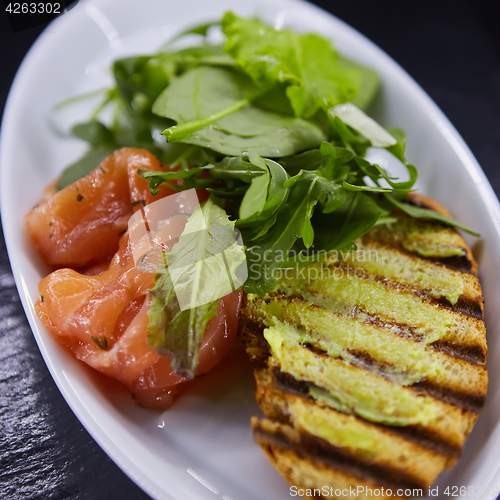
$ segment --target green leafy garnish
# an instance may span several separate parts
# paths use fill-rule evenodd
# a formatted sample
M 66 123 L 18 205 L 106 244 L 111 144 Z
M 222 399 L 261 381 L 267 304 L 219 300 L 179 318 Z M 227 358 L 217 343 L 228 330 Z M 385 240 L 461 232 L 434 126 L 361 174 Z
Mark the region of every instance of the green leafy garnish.
M 149 292 L 152 299 L 152 303 L 148 313 L 149 320 L 147 341 L 150 349 L 169 358 L 174 372 L 187 378 L 194 377 L 203 335 L 208 321 L 217 314 L 217 306 L 219 301 L 212 302 L 204 305 L 185 310 L 181 310 L 177 301 L 173 284 L 169 273 L 165 272 L 157 275 L 154 286 Z
M 277 157 L 290 155 L 303 150 L 318 146 L 324 138 L 323 132 L 319 126 L 310 121 L 262 109 L 250 104 L 261 93 L 248 77 L 240 72 L 225 68 L 200 66 L 187 72 L 172 82 L 158 98 L 152 108 L 155 114 L 175 120 L 178 124 L 167 129 L 163 133 L 169 141 L 187 143 L 205 147 L 226 155 L 238 155 L 244 152 L 254 152 L 262 156 Z
M 428 218 L 463 230 L 479 238 L 480 234 L 472 230 L 465 225 L 454 219 L 441 214 L 431 209 L 417 206 L 405 202 L 399 201 L 394 197 L 387 195 L 387 197 L 392 204 L 413 218 Z
M 237 64 L 259 87 L 270 88 L 277 84 L 287 83 L 286 92 L 295 116 L 312 117 L 321 108 L 352 100 L 356 95 L 360 77 L 360 72 L 342 65 L 338 55 L 329 41 L 315 34 L 300 34 L 287 30 L 276 30 L 255 19 L 244 19 L 228 11 L 222 19 L 223 32 L 228 36 L 225 51 L 235 58 Z
M 236 244 L 234 225 L 223 210 L 211 198 L 195 209 L 178 241 L 164 257 L 166 266 L 156 276 L 155 285 L 150 291 L 152 304 L 148 314 L 149 318 L 147 342 L 152 350 L 169 357 L 173 370 L 179 375 L 190 378 L 194 376 L 204 332 L 208 321 L 217 314 L 217 306 L 221 297 L 230 291 L 240 287 L 242 283 L 234 282 L 233 277 L 238 275 L 237 270 L 244 260 L 244 249 Z

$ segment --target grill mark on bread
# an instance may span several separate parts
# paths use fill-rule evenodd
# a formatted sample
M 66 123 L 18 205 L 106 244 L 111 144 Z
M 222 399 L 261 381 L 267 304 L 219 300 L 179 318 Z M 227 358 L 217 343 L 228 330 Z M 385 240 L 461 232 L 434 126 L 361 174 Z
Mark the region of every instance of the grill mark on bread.
M 388 289 L 407 292 L 414 296 L 424 300 L 429 304 L 444 308 L 463 315 L 482 320 L 483 314 L 482 302 L 476 301 L 463 295 L 459 298 L 455 304 L 452 304 L 444 297 L 437 298 L 430 295 L 431 290 L 416 284 L 404 284 L 386 277 L 377 275 L 374 280 L 382 284 Z
M 461 345 L 447 341 L 446 339 L 441 339 L 428 345 L 433 349 L 443 353 L 451 357 L 463 360 L 472 365 L 483 365 L 486 361 L 486 355 L 481 345 Z M 411 326 L 400 323 L 390 323 L 378 317 L 367 315 L 365 322 L 384 329 L 388 324 L 392 327 L 398 328 L 392 331 L 401 337 L 410 339 L 416 342 L 422 342 L 422 336 L 415 333 Z
M 439 399 L 447 403 L 471 412 L 479 413 L 484 406 L 486 397 L 487 396 L 470 393 L 463 393 L 456 391 L 452 391 L 433 384 L 428 381 L 424 380 L 407 387 L 413 390 L 419 392 L 421 391 L 434 398 Z
M 468 277 L 463 277 L 463 285 L 470 290 L 465 290 L 453 305 L 445 296 L 437 297 L 432 286 L 425 287 L 402 276 L 391 278 L 381 275 L 374 275 L 364 268 L 363 261 L 345 259 L 328 265 L 332 267 L 336 265 L 343 267 L 352 266 L 369 275 L 376 281 L 385 285 L 389 288 L 396 288 L 400 290 L 406 290 L 418 297 L 427 299 L 432 304 L 438 304 L 455 312 L 479 319 L 483 319 L 483 298 L 474 281 L 476 275 L 474 271 L 476 265 L 465 255 L 468 264 L 461 266 L 465 269 L 454 268 L 449 258 L 441 258 L 448 264 L 444 266 L 455 272 L 466 273 Z M 380 250 L 392 254 L 397 258 L 398 254 L 403 255 L 416 265 L 422 264 L 426 267 L 436 265 L 443 266 L 433 261 L 433 258 L 427 258 L 387 244 L 382 241 L 372 240 L 365 242 L 368 253 Z M 430 270 L 429 275 L 433 275 Z
M 454 305 L 450 304 L 443 296 L 439 299 L 429 298 L 430 303 L 434 303 L 435 304 L 449 309 L 457 313 L 477 319 L 482 320 L 484 319 L 483 310 L 483 306 L 482 302 L 477 302 L 472 300 L 467 297 L 462 296 Z
M 464 253 L 463 256 L 442 257 L 440 258 L 425 257 L 417 254 L 420 258 L 457 271 L 469 273 L 475 275 L 474 268 L 474 264 L 470 257 L 469 250 L 465 247 L 461 247 Z M 453 215 L 443 206 L 433 199 L 419 193 L 409 193 L 405 200 L 408 203 L 419 207 L 428 208 L 449 217 Z M 432 221 L 432 225 L 440 225 L 444 227 L 450 227 L 438 221 Z M 402 217 L 408 217 L 405 213 Z M 397 211 L 401 213 L 398 209 Z
M 451 357 L 459 359 L 473 365 L 480 365 L 486 363 L 486 354 L 482 346 L 477 344 L 467 345 L 461 345 L 457 343 L 452 343 L 444 339 L 440 339 L 429 345 L 432 349 L 443 353 Z M 402 338 L 406 338 L 419 343 L 423 340 L 422 335 L 416 334 L 414 328 L 409 324 L 393 321 L 370 314 L 362 307 L 358 305 L 354 308 L 354 312 L 364 314 L 364 322 L 382 329 L 387 330 L 390 326 L 390 334 L 395 334 Z M 348 317 L 347 315 L 330 310 L 313 302 L 308 301 L 299 295 L 286 295 L 275 292 L 269 295 L 275 300 L 279 300 L 288 303 L 296 301 L 309 305 L 312 309 L 329 311 L 329 313 L 344 317 Z M 269 304 L 269 298 L 263 301 Z
M 355 415 L 356 418 L 368 423 L 373 426 L 403 437 L 421 446 L 442 454 L 455 458 L 459 457 L 461 453 L 461 449 L 451 445 L 440 436 L 434 433 L 422 426 L 415 425 L 401 426 L 389 426 L 375 422 L 368 421 L 364 419 L 359 415 Z M 283 372 L 277 368 L 271 370 L 274 384 L 277 389 L 302 397 L 311 401 L 315 401 L 309 394 L 309 388 L 315 385 L 308 382 L 296 380 L 293 376 L 287 373 Z M 283 418 L 282 422 L 286 422 L 286 418 Z M 333 408 L 332 411 L 338 411 Z
M 452 405 L 457 406 L 465 410 L 478 413 L 484 406 L 486 396 L 455 391 L 442 387 L 427 380 L 424 380 L 414 384 L 406 386 L 408 388 L 418 392 L 424 392 L 428 395 Z M 349 350 L 350 354 L 362 362 L 361 367 L 369 369 L 372 368 L 378 368 L 377 372 L 383 375 L 383 371 L 386 366 L 376 361 L 369 353 L 359 351 Z M 320 354 L 327 355 L 325 352 Z
M 470 412 L 479 413 L 485 405 L 486 394 L 482 394 L 454 391 L 427 380 L 423 380 L 419 382 L 405 387 L 416 392 L 423 392 L 432 398 L 437 399 Z M 260 356 L 253 356 L 253 359 L 260 363 L 265 362 L 270 355 L 269 347 L 262 334 L 265 325 L 255 321 L 247 321 L 245 331 L 242 332 L 244 340 L 249 339 L 255 347 L 256 338 L 259 344 L 258 351 Z M 367 352 L 353 349 L 347 349 L 350 355 L 361 363 L 355 365 L 361 369 L 374 372 L 390 381 L 389 373 L 385 374 L 393 365 L 386 363 L 380 363 Z M 326 352 L 309 343 L 306 343 L 302 345 L 319 356 L 331 357 Z M 299 387 L 303 387 L 300 381 L 296 381 Z M 307 387 L 313 385 L 305 382 Z
M 451 304 L 445 297 L 436 298 L 429 295 L 432 289 L 427 289 L 416 284 L 404 284 L 379 275 L 375 277 L 375 281 L 382 284 L 389 289 L 398 291 L 405 291 L 416 297 L 424 300 L 429 304 L 450 310 L 456 313 L 478 319 L 483 320 L 483 314 L 482 301 L 475 301 L 471 298 L 463 295 L 459 298 L 455 304 Z
M 473 263 L 471 261 L 468 257 L 466 249 L 462 248 L 464 254 L 460 256 L 440 257 L 436 257 L 424 256 L 415 252 L 412 252 L 404 248 L 400 242 L 395 242 L 392 247 L 404 254 L 412 257 L 416 257 L 426 262 L 447 268 L 454 271 L 475 275 Z
M 390 246 L 386 243 L 384 246 L 395 250 L 409 257 L 417 258 L 425 262 L 456 271 L 473 275 L 476 275 L 474 262 L 469 257 L 469 253 L 465 247 L 458 247 L 463 251 L 463 255 L 458 255 L 446 257 L 437 257 L 425 256 L 409 250 L 404 247 L 399 239 L 395 238 L 390 241 Z M 367 242 L 373 242 L 378 243 L 377 239 L 372 239 L 370 235 L 363 235 L 362 239 Z
M 401 488 L 424 489 L 428 486 L 406 471 L 375 463 L 363 462 L 340 448 L 334 446 L 322 439 L 304 432 L 300 434 L 300 443 L 293 443 L 281 432 L 269 432 L 257 424 L 253 429 L 254 436 L 258 439 L 270 442 L 276 446 L 289 449 L 298 455 L 305 456 L 314 461 L 323 463 L 340 471 L 346 472 L 362 480 L 368 479 L 374 481 L 382 486 L 395 489 Z
M 430 345 L 433 349 L 447 354 L 450 356 L 463 360 L 471 364 L 475 364 L 484 365 L 486 361 L 486 355 L 481 347 L 477 345 L 467 346 L 461 346 L 442 340 L 431 344 Z
M 445 388 L 428 380 L 423 380 L 406 387 L 417 392 L 423 392 L 432 397 L 461 408 L 465 410 L 477 413 L 481 411 L 485 403 L 485 395 L 479 395 L 475 393 L 470 393 L 454 391 L 448 388 Z M 360 368 L 372 371 L 391 381 L 390 376 L 386 376 L 384 372 L 389 368 L 393 367 L 393 365 L 378 362 L 367 352 L 348 349 L 348 353 L 361 363 L 355 365 Z M 308 344 L 303 346 L 320 356 L 325 356 L 329 357 L 327 353 Z
M 463 256 L 437 257 L 428 257 L 420 256 L 423 260 L 440 265 L 449 269 L 459 271 L 459 272 L 473 274 L 472 269 L 472 262 L 468 259 L 466 249 L 462 249 L 465 251 Z
M 389 278 L 383 275 L 378 275 L 369 274 L 362 265 L 356 262 L 342 262 L 331 264 L 321 264 L 330 269 L 337 268 L 348 272 L 349 265 L 354 271 L 354 275 L 357 276 L 356 271 L 363 271 L 362 277 L 368 281 L 373 281 L 382 285 L 388 290 L 407 293 L 424 301 L 429 304 L 455 312 L 459 314 L 482 320 L 483 318 L 483 302 L 479 296 L 477 301 L 463 294 L 459 298 L 455 304 L 451 304 L 447 298 L 443 296 L 439 298 L 432 296 L 433 289 L 425 287 L 417 283 L 404 283 L 395 278 Z

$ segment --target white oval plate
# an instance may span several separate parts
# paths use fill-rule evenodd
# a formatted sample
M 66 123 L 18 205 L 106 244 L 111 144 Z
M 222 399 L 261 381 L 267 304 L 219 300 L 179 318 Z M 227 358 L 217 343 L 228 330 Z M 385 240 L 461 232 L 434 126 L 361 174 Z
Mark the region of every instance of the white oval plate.
M 500 206 L 492 188 L 466 144 L 440 110 L 407 73 L 375 45 L 341 21 L 309 4 L 295 0 L 130 0 L 88 0 L 50 24 L 24 60 L 9 95 L 2 126 L 1 149 L 1 211 L 8 250 L 17 286 L 34 335 L 53 377 L 70 407 L 100 446 L 138 485 L 155 498 L 198 499 L 232 498 L 242 500 L 290 498 L 289 488 L 270 466 L 252 439 L 249 416 L 260 413 L 253 399 L 251 370 L 241 354 L 202 379 L 198 387 L 180 398 L 170 411 L 160 414 L 134 406 L 125 390 L 74 360 L 42 327 L 32 311 L 39 280 L 48 272 L 25 236 L 23 216 L 40 196 L 42 188 L 83 151 L 82 143 L 54 134 L 51 106 L 82 91 L 99 88 L 110 83 L 106 68 L 118 56 L 155 50 L 170 36 L 188 26 L 216 19 L 229 8 L 243 15 L 257 15 L 277 27 L 314 31 L 333 39 L 340 52 L 378 70 L 383 80 L 383 88 L 371 112 L 384 126 L 401 125 L 408 133 L 407 157 L 420 168 L 419 188 L 451 209 L 457 218 L 483 234 L 475 244 L 486 302 L 486 318 L 490 351 L 489 366 L 491 382 L 486 408 L 467 443 L 460 464 L 439 479 L 439 496 L 445 498 L 446 485 L 468 486 L 467 497 L 495 497 L 499 487 L 500 405 Z M 88 115 L 88 103 L 70 109 L 58 116 L 59 122 L 71 123 Z

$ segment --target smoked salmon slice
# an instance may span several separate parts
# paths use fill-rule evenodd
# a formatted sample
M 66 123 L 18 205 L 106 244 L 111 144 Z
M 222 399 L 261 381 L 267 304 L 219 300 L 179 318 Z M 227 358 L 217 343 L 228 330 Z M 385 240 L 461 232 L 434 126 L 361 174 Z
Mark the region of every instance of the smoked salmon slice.
M 151 194 L 146 180 L 136 174 L 139 169 L 161 171 L 166 169 L 153 154 L 144 149 L 124 148 L 114 152 L 93 171 L 73 184 L 53 194 L 36 205 L 26 216 L 27 227 L 38 251 L 50 266 L 78 268 L 110 257 L 116 253 L 120 238 L 126 229 L 129 218 L 142 205 L 176 192 L 167 186 L 161 186 L 160 193 L 155 196 Z
M 176 191 L 163 185 L 159 194 L 153 197 L 146 181 L 137 175 L 137 169 L 160 170 L 165 169 L 155 157 L 145 150 L 126 148 L 111 154 L 97 169 L 67 188 L 55 193 L 28 214 L 27 223 L 37 249 L 49 264 L 60 267 L 42 280 L 39 285 L 40 297 L 35 306 L 37 315 L 46 328 L 77 358 L 102 373 L 119 381 L 129 388 L 138 404 L 161 409 L 169 408 L 179 386 L 188 381 L 173 372 L 168 358 L 152 351 L 147 344 L 148 311 L 152 303 L 148 293 L 154 284 L 154 273 L 140 271 L 136 268 L 127 229 L 128 219 L 143 206 Z M 236 291 L 222 298 L 218 307 L 218 314 L 207 323 L 196 371 L 196 376 L 205 373 L 218 363 L 232 345 L 238 327 L 237 316 L 242 292 Z M 164 249 L 168 251 L 182 231 L 183 226 L 169 228 L 173 237 L 164 239 Z M 109 262 L 102 261 L 115 254 Z M 86 265 L 86 270 L 75 270 Z M 95 266 L 89 264 L 101 260 Z

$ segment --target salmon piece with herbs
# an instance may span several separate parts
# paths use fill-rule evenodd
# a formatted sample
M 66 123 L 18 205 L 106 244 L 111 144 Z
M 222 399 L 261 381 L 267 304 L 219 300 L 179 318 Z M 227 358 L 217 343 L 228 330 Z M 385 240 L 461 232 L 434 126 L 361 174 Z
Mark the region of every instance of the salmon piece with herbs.
M 176 192 L 167 186 L 161 186 L 159 195 L 153 196 L 150 192 L 147 181 L 137 174 L 137 170 L 163 171 L 166 167 L 153 155 L 145 149 L 124 148 L 114 152 L 101 163 L 98 168 L 69 186 L 50 195 L 33 208 L 26 216 L 27 227 L 38 251 L 45 261 L 51 266 L 79 268 L 110 257 L 117 251 L 120 238 L 127 229 L 128 220 L 139 206 Z

